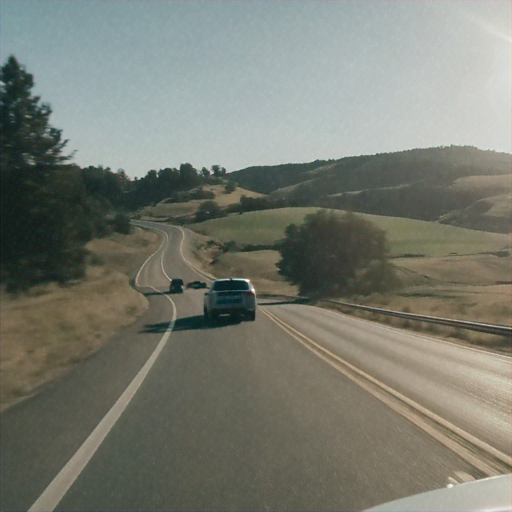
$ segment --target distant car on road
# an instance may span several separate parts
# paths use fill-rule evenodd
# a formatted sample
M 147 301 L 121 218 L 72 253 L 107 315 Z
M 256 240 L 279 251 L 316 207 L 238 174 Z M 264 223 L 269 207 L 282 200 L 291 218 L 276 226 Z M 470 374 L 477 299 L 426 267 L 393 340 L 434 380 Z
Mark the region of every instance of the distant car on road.
M 197 289 L 202 289 L 207 288 L 207 286 L 205 282 L 198 281 L 195 281 L 187 283 L 186 287 L 188 288 Z
M 228 279 L 221 279 L 214 281 L 208 292 L 204 295 L 204 317 L 207 322 L 216 320 L 220 315 L 243 316 L 249 320 L 254 321 L 256 317 L 257 302 L 255 289 L 250 280 L 239 278 L 230 278 Z
M 184 282 L 183 279 L 179 278 L 173 278 L 171 281 L 170 286 L 170 290 L 169 288 L 170 293 L 183 293 Z

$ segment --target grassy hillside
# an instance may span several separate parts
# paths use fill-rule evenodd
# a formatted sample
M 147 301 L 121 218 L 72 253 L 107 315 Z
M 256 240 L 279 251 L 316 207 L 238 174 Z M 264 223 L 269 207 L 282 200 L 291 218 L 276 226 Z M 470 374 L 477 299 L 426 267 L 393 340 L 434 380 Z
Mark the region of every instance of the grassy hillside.
M 495 251 L 510 247 L 510 239 L 508 235 L 478 231 L 430 222 L 365 214 L 359 215 L 373 222 L 386 232 L 392 255 L 413 254 L 422 254 L 430 256 L 443 256 L 451 254 L 471 254 Z M 191 229 L 227 242 L 233 240 L 240 244 L 271 244 L 283 237 L 286 226 L 291 223 L 300 224 L 306 214 L 314 212 L 319 208 L 285 208 L 240 214 L 190 225 Z
M 263 193 L 268 193 L 306 182 L 314 182 L 316 186 L 324 184 L 326 179 L 337 186 L 337 190 L 324 189 L 322 193 L 332 193 L 346 191 L 354 191 L 384 187 L 390 187 L 420 180 L 448 184 L 463 176 L 488 176 L 511 175 L 511 154 L 484 151 L 474 147 L 451 146 L 434 148 L 416 149 L 392 153 L 347 157 L 336 160 L 311 162 L 306 164 L 291 164 L 271 166 L 252 167 L 230 173 L 230 177 L 241 186 Z
M 457 179 L 448 188 L 455 193 L 458 192 L 466 192 L 471 193 L 480 198 L 496 196 L 505 193 L 511 194 L 512 182 L 508 173 L 504 175 L 488 176 L 469 176 Z
M 156 205 L 143 208 L 140 214 L 141 217 L 164 218 L 187 220 L 194 216 L 198 209 L 200 204 L 207 199 L 195 199 L 190 201 L 169 203 L 167 200 L 162 201 Z M 236 187 L 234 191 L 230 193 L 225 193 L 225 187 L 221 185 L 208 185 L 201 187 L 204 191 L 208 191 L 213 193 L 215 197 L 213 199 L 221 207 L 225 207 L 232 204 L 238 203 L 243 195 L 247 197 L 260 197 L 262 194 L 238 187 Z
M 498 200 L 503 205 L 510 196 L 511 182 L 512 158 L 510 154 L 485 151 L 472 147 L 451 146 L 345 158 L 337 160 L 313 162 L 309 164 L 290 164 L 283 166 L 253 167 L 231 173 L 230 178 L 246 188 L 286 198 L 291 206 L 317 206 L 329 208 L 346 209 L 365 213 L 432 221 L 442 219 L 446 223 L 469 228 L 506 233 L 510 233 L 511 207 L 490 212 Z
M 281 188 L 298 183 L 304 180 L 303 175 L 309 172 L 313 172 L 329 163 L 329 161 L 318 160 L 314 162 L 299 164 L 287 164 L 271 166 L 254 166 L 230 173 L 229 177 L 245 188 L 266 194 Z

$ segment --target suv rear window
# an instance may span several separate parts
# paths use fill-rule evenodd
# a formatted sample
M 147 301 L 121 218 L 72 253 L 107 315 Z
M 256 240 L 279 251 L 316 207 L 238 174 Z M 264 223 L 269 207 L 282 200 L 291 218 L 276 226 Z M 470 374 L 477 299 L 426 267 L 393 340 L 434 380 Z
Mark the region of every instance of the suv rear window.
M 246 290 L 250 289 L 249 285 L 246 281 L 238 280 L 230 280 L 228 281 L 218 281 L 213 284 L 212 289 L 215 291 L 229 291 Z

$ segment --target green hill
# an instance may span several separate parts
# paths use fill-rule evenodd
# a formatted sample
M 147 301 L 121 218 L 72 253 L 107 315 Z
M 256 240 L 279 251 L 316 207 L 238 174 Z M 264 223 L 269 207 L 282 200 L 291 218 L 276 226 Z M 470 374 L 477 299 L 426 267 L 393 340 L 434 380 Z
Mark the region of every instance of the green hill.
M 290 164 L 275 166 L 252 167 L 230 173 L 229 177 L 243 187 L 254 191 L 285 197 L 294 205 L 347 209 L 359 212 L 432 221 L 436 220 L 453 225 L 509 234 L 511 225 L 511 180 L 512 158 L 510 154 L 482 150 L 472 147 L 451 146 L 436 148 L 420 149 L 391 153 L 344 158 L 337 160 L 311 162 L 307 164 Z
M 374 223 L 386 232 L 392 255 L 397 256 L 407 254 L 420 254 L 428 256 L 442 256 L 452 254 L 470 254 L 499 251 L 510 248 L 510 239 L 508 235 L 473 230 L 430 222 L 365 214 L 360 215 Z M 286 226 L 292 223 L 300 224 L 306 214 L 314 212 L 318 208 L 284 208 L 279 209 L 245 213 L 241 215 L 234 215 L 189 225 L 190 229 L 216 238 L 224 242 L 234 241 L 241 245 L 250 244 L 272 244 L 283 237 Z

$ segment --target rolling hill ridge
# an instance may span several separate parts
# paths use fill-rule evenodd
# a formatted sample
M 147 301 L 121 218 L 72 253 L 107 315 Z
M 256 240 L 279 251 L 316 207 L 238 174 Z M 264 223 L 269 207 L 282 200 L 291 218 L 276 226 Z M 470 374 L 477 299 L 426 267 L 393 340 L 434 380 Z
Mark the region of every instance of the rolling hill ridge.
M 348 209 L 358 212 L 433 221 L 468 228 L 501 233 L 511 233 L 511 189 L 512 155 L 465 146 L 419 149 L 366 156 L 348 157 L 337 160 L 319 161 L 303 164 L 251 167 L 230 173 L 229 178 L 244 188 L 276 197 L 285 197 L 296 205 Z

